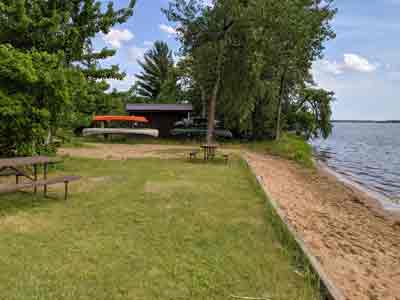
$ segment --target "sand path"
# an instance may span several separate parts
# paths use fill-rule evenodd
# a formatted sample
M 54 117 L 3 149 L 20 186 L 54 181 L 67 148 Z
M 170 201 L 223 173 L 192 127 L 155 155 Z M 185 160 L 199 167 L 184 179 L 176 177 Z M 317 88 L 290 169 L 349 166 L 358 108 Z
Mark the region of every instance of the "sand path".
M 59 155 L 68 155 L 78 157 L 92 158 L 112 160 L 143 158 L 177 158 L 187 156 L 189 151 L 196 147 L 192 146 L 166 145 L 148 144 L 129 145 L 127 144 L 101 144 L 91 143 L 86 145 L 88 147 L 70 148 L 61 148 L 58 152 Z

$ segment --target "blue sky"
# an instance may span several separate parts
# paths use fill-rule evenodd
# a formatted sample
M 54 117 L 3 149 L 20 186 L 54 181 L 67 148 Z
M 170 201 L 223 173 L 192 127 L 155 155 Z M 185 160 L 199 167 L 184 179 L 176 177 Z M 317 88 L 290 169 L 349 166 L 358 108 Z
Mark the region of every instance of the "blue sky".
M 339 10 L 333 24 L 338 37 L 334 40 L 326 43 L 325 58 L 314 64 L 313 72 L 316 81 L 321 87 L 335 91 L 337 100 L 333 108 L 333 118 L 338 119 L 374 119 L 378 120 L 393 119 L 400 119 L 400 0 L 336 0 L 335 5 Z M 134 83 L 134 75 L 140 71 L 136 61 L 151 45 L 155 40 L 165 40 L 174 50 L 179 46 L 174 37 L 174 33 L 160 9 L 167 6 L 169 0 L 138 0 L 133 17 L 125 24 L 115 27 L 108 36 L 100 35 L 95 39 L 95 48 L 101 48 L 106 46 L 118 49 L 117 55 L 104 63 L 105 65 L 118 64 L 128 75 L 124 81 L 111 81 L 111 86 L 124 91 Z M 116 0 L 115 7 L 127 6 L 128 0 Z

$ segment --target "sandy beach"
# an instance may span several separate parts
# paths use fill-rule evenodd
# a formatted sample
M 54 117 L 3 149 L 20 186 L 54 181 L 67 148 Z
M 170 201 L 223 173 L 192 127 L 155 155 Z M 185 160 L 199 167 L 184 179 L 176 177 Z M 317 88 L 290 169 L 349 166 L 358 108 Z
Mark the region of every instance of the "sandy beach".
M 246 153 L 249 162 L 268 190 L 270 194 L 279 205 L 286 215 L 288 220 L 305 242 L 339 290 L 350 300 L 359 299 L 381 299 L 396 300 L 400 299 L 400 224 L 398 215 L 390 214 L 382 209 L 379 203 L 369 195 L 350 186 L 344 184 L 331 174 L 321 169 L 317 171 L 306 170 L 291 162 L 276 157 L 251 153 Z

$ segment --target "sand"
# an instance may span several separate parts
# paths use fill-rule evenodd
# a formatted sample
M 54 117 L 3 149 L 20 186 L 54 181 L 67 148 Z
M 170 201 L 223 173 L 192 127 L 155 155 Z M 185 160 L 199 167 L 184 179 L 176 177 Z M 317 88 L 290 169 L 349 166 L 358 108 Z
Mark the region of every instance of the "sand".
M 336 286 L 349 300 L 364 299 L 381 299 L 400 300 L 400 224 L 398 216 L 388 214 L 380 208 L 379 203 L 363 192 L 357 190 L 338 181 L 335 177 L 321 169 L 317 171 L 306 170 L 291 162 L 276 157 L 251 153 L 245 153 L 248 160 L 258 176 L 262 177 L 263 182 L 271 195 L 285 213 L 288 220 L 305 242 L 313 254 L 319 261 L 327 274 Z
M 62 156 L 67 155 L 78 157 L 112 160 L 118 160 L 144 158 L 178 158 L 188 156 L 189 151 L 195 147 L 193 146 L 165 145 L 149 144 L 127 145 L 129 144 L 103 144 L 89 143 L 87 147 L 71 148 L 63 148 L 59 149 L 58 154 Z

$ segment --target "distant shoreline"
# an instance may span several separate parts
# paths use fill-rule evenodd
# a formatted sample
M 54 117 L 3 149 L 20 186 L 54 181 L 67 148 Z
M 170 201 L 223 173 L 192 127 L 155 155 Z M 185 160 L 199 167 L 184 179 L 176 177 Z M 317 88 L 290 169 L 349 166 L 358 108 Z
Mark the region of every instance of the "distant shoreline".
M 382 121 L 374 120 L 332 120 L 332 123 L 372 123 L 387 124 L 391 124 L 400 123 L 400 120 L 386 120 Z

